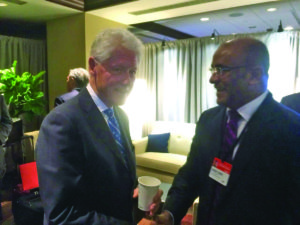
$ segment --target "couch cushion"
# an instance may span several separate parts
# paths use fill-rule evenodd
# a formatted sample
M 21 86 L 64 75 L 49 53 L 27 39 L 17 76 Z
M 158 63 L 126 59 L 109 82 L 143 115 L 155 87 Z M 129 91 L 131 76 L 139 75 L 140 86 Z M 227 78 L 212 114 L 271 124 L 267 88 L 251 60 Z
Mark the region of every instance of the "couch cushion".
M 182 135 L 171 134 L 168 147 L 169 153 L 171 153 L 183 155 L 187 156 L 190 151 L 191 143 L 192 143 L 192 139 L 188 137 L 186 137 Z
M 147 145 L 146 152 L 157 152 L 168 153 L 168 144 L 170 136 L 170 133 L 165 133 L 163 134 L 156 134 L 148 135 L 148 141 Z
M 167 153 L 147 152 L 144 153 L 136 155 L 136 162 L 137 166 L 146 167 L 144 168 L 149 168 L 166 172 L 174 174 L 178 174 L 177 173 L 179 169 L 186 161 L 187 156 L 177 154 Z

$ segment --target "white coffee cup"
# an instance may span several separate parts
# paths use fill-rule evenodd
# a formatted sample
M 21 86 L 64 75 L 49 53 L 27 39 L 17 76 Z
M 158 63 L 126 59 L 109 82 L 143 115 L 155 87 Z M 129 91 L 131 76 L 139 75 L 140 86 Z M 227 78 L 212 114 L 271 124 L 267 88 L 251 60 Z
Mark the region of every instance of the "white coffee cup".
M 145 211 L 149 211 L 150 210 L 150 206 L 153 200 L 153 198 L 157 192 L 161 183 L 162 182 L 158 179 L 154 177 L 148 176 L 143 176 L 138 178 L 138 203 L 138 208 L 141 210 Z

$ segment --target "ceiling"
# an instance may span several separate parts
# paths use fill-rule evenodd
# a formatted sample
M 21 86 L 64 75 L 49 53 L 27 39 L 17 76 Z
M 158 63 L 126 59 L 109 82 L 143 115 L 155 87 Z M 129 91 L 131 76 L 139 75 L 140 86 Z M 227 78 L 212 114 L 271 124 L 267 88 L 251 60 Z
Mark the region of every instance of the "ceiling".
M 142 39 L 144 43 L 166 40 L 170 40 L 210 36 L 214 30 L 216 35 L 226 35 L 234 33 L 253 33 L 269 31 L 277 31 L 281 19 L 283 27 L 291 26 L 296 30 L 300 30 L 300 0 L 0 0 L 0 3 L 5 3 L 9 6 L 4 7 L 0 7 L 0 20 L 9 19 L 9 20 L 33 22 L 45 22 L 52 19 L 78 14 L 84 12 L 122 23 L 130 26 L 130 30 Z M 277 10 L 272 12 L 267 12 L 267 8 L 277 8 Z M 210 20 L 203 22 L 199 20 L 204 17 Z

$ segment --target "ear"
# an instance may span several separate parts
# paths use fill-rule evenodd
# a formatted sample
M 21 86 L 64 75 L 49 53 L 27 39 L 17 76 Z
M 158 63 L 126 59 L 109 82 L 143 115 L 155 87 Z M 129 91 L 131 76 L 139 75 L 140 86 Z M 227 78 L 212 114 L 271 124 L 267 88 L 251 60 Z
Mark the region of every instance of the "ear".
M 89 65 L 89 70 L 90 76 L 94 76 L 95 72 L 94 72 L 96 65 L 96 63 L 93 57 L 89 57 L 88 61 Z
M 260 66 L 256 66 L 252 68 L 251 68 L 249 72 L 250 76 L 249 77 L 249 84 L 254 84 L 261 83 L 262 80 L 264 75 L 264 71 L 262 67 Z

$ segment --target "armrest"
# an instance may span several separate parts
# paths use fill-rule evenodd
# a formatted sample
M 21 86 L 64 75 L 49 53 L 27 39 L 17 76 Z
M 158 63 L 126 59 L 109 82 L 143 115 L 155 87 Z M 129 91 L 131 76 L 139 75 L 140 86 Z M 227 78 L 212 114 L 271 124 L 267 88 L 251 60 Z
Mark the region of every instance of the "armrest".
M 40 131 L 31 131 L 33 132 L 29 132 L 25 133 L 22 139 L 22 146 L 23 150 L 24 158 L 25 163 L 30 162 L 36 161 L 35 160 L 36 158 L 35 147 L 39 132 Z
M 135 154 L 140 154 L 145 152 L 146 150 L 147 145 L 148 141 L 148 137 L 144 137 L 138 140 L 134 140 L 132 141 L 135 148 Z
M 197 223 L 197 215 L 199 203 L 199 197 L 196 199 L 195 200 L 193 204 L 193 225 L 196 225 Z
M 24 163 L 31 162 L 35 161 L 34 160 L 34 137 L 31 135 L 24 135 L 22 138 L 22 147 L 23 151 Z

